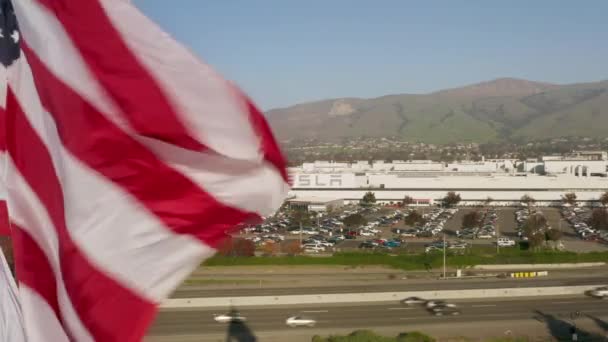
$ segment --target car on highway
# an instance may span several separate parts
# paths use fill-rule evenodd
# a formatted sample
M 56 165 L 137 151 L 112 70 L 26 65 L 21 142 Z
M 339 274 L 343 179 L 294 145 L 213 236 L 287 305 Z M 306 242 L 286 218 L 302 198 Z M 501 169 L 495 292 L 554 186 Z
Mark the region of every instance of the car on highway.
M 605 287 L 599 287 L 589 291 L 586 293 L 589 295 L 596 298 L 607 299 L 608 299 L 608 286 L 603 286 Z
M 427 301 L 425 305 L 426 305 L 427 308 L 431 308 L 444 306 L 448 305 L 448 303 L 442 300 L 429 300 L 431 301 Z
M 229 312 L 231 313 L 223 314 L 218 314 L 214 315 L 214 320 L 219 323 L 243 322 L 246 321 L 246 317 L 240 315 L 240 313 L 236 312 Z
M 460 315 L 461 313 L 460 309 L 453 304 L 445 304 L 447 305 L 432 307 L 430 310 L 433 315 L 438 316 L 446 316 L 450 315 L 454 316 L 456 315 Z
M 313 319 L 300 316 L 293 316 L 288 318 L 287 317 L 286 324 L 290 327 L 297 327 L 299 326 L 314 327 L 316 323 L 317 322 Z
M 406 305 L 421 305 L 426 304 L 427 301 L 425 299 L 418 297 L 409 297 L 402 300 L 401 299 L 401 304 Z

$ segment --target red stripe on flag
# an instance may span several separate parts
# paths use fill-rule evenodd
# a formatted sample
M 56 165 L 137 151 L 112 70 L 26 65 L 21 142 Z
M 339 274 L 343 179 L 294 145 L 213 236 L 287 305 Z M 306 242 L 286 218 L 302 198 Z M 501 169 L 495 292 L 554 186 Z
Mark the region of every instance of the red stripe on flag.
M 141 135 L 173 144 L 187 149 L 200 151 L 208 148 L 191 136 L 180 120 L 176 112 L 155 80 L 139 62 L 127 46 L 119 33 L 111 23 L 100 3 L 95 0 L 80 1 L 58 0 L 37 0 L 51 11 L 61 23 L 92 72 L 104 87 L 107 92 L 122 110 L 124 115 L 131 124 Z
M 289 184 L 289 178 L 287 174 L 286 162 L 267 122 L 257 107 L 246 95 L 239 91 L 240 96 L 246 101 L 251 122 L 256 132 L 262 139 L 262 147 L 264 158 L 274 166 L 281 175 L 284 181 Z
M 1 104 L 0 107 L 0 152 L 2 152 L 6 150 L 6 124 L 5 119 L 6 121 L 6 115 L 5 108 L 1 107 Z M 4 80 L 2 80 L 2 82 L 7 82 Z
M 13 248 L 15 256 L 15 267 L 19 282 L 24 284 L 34 291 L 45 300 L 54 312 L 59 322 L 63 322 L 59 308 L 57 297 L 57 287 L 53 270 L 43 251 L 30 235 L 23 229 L 14 223 L 12 223 L 13 227 Z
M 0 236 L 9 236 L 11 235 L 11 231 L 10 227 L 9 220 L 7 205 L 5 200 L 0 200 Z
M 190 180 L 161 161 L 154 154 L 115 125 L 51 73 L 27 45 L 26 41 L 22 41 L 22 47 L 30 64 L 36 85 L 42 104 L 54 118 L 63 144 L 70 152 L 84 163 L 136 198 L 171 229 L 180 234 L 190 234 L 205 242 L 209 246 L 216 246 L 225 236 L 225 231 L 235 225 L 257 215 L 239 210 L 222 204 Z
M 7 147 L 13 161 L 19 172 L 27 182 L 46 209 L 52 221 L 59 243 L 60 271 L 70 300 L 77 314 L 94 339 L 98 341 L 138 341 L 142 339 L 156 312 L 155 305 L 144 300 L 92 266 L 71 238 L 67 229 L 64 214 L 63 193 L 48 150 L 31 126 L 9 86 L 7 98 L 7 125 L 12 128 L 7 132 Z M 24 254 L 30 251 L 24 250 Z

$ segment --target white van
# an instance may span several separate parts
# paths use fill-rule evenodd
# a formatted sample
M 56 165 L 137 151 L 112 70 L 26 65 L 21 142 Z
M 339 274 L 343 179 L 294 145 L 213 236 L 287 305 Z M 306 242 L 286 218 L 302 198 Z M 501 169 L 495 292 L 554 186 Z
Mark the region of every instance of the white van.
M 511 239 L 503 237 L 499 237 L 497 242 L 499 247 L 512 247 L 516 245 L 515 241 Z

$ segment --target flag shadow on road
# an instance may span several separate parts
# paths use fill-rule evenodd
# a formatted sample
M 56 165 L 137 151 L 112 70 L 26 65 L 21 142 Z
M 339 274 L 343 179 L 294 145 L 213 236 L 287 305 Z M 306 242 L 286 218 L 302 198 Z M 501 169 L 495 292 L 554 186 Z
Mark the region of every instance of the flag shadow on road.
M 253 332 L 247 325 L 244 321 L 232 320 L 228 327 L 226 342 L 256 342 L 257 340 Z M 231 316 L 237 316 L 238 312 L 235 308 L 231 308 Z
M 571 322 L 560 319 L 553 315 L 536 310 L 535 312 L 537 320 L 544 322 L 553 338 L 559 341 L 601 342 L 605 341 L 604 337 L 598 334 L 594 333 L 578 328 L 574 322 Z M 576 333 L 576 339 L 572 336 Z

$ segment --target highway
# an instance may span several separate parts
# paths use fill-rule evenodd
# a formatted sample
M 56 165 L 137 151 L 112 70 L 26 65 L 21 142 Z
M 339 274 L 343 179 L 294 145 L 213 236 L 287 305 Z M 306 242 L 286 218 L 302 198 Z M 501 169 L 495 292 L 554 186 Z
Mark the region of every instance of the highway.
M 385 280 L 378 283 L 372 282 L 338 286 L 309 286 L 305 287 L 257 288 L 252 286 L 236 288 L 211 289 L 204 287 L 181 287 L 170 297 L 175 298 L 231 297 L 239 296 L 270 295 L 322 294 L 343 293 L 379 292 L 397 292 L 401 291 L 434 290 L 481 289 L 519 287 L 595 285 L 606 283 L 606 271 L 590 270 L 586 274 L 577 273 L 576 277 L 557 277 L 517 279 L 508 278 L 504 279 L 493 278 L 483 279 L 476 278 L 470 279 L 458 279 L 439 281 L 433 279 L 415 280 L 393 280 L 388 282 Z
M 385 327 L 399 327 L 403 330 L 413 326 L 453 326 L 453 336 L 470 336 L 479 333 L 470 329 L 457 329 L 475 323 L 482 330 L 483 326 L 502 321 L 529 321 L 534 324 L 541 324 L 536 328 L 531 328 L 533 332 L 545 326 L 555 330 L 564 330 L 565 324 L 570 321 L 571 313 L 578 311 L 582 314 L 580 319 L 600 329 L 608 330 L 608 306 L 606 301 L 580 296 L 573 297 L 529 298 L 456 301 L 462 311 L 461 316 L 441 317 L 432 316 L 421 306 L 408 307 L 397 303 L 375 303 L 371 304 L 296 306 L 288 308 L 282 307 L 246 307 L 239 312 L 248 319 L 245 328 L 256 334 L 273 331 L 280 334 L 291 331 L 306 335 L 308 339 L 320 330 L 325 332 L 337 329 L 354 329 L 370 328 L 380 331 Z M 202 337 L 226 335 L 230 325 L 217 323 L 213 319 L 213 313 L 223 313 L 227 310 L 212 309 L 178 310 L 161 311 L 150 331 L 149 336 L 171 337 L 170 340 L 179 341 L 178 336 L 185 335 Z M 285 319 L 292 315 L 303 315 L 317 319 L 317 326 L 313 328 L 288 328 L 285 324 Z M 516 324 L 512 329 L 518 329 Z

